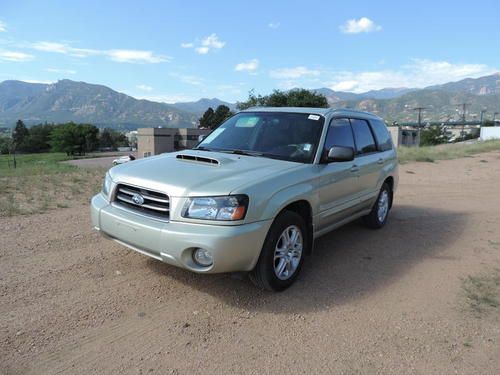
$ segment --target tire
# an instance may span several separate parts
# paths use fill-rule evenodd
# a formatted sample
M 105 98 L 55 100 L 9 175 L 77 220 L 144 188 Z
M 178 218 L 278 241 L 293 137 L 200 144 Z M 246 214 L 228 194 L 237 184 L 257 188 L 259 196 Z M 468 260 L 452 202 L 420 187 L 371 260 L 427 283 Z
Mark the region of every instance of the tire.
M 386 224 L 388 216 L 392 204 L 392 192 L 390 187 L 386 182 L 382 186 L 376 201 L 372 208 L 371 212 L 367 215 L 362 218 L 366 226 L 373 229 L 380 229 Z
M 300 215 L 291 211 L 284 211 L 277 216 L 270 229 L 267 235 L 258 261 L 254 269 L 250 272 L 249 276 L 253 283 L 259 288 L 271 291 L 282 291 L 291 286 L 296 279 L 302 266 L 304 257 L 308 250 L 308 235 L 306 223 Z M 290 239 L 287 246 L 287 238 Z

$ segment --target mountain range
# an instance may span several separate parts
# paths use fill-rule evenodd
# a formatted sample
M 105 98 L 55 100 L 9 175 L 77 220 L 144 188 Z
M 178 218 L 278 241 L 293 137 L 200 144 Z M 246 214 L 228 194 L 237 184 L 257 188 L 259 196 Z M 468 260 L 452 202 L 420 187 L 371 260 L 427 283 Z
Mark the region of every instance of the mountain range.
M 210 99 L 204 98 L 194 102 L 185 102 L 169 104 L 137 99 L 111 89 L 106 86 L 73 81 L 65 79 L 52 84 L 43 84 L 9 80 L 0 83 L 0 127 L 11 127 L 20 118 L 29 125 L 45 122 L 59 123 L 69 121 L 91 123 L 101 127 L 107 126 L 122 129 L 134 129 L 138 127 L 162 126 L 167 127 L 192 127 L 197 125 L 197 120 L 208 107 L 215 108 L 222 104 L 235 111 L 236 105 L 216 98 Z M 468 120 L 478 116 L 481 110 L 486 109 L 491 117 L 493 112 L 500 112 L 500 73 L 473 79 L 469 78 L 460 81 L 431 86 L 422 89 L 408 88 L 387 88 L 360 93 L 336 91 L 326 88 L 312 90 L 324 95 L 331 106 L 355 108 L 376 113 L 387 120 L 400 122 L 415 121 L 416 117 L 415 107 L 424 107 L 423 117 L 424 121 L 445 121 L 458 119 L 461 114 L 458 110 L 461 103 L 466 103 Z
M 67 80 L 62 80 L 52 84 L 29 83 L 20 81 L 5 81 L 0 83 L 0 126 L 11 126 L 17 119 L 21 119 L 29 125 L 44 122 L 50 122 L 59 123 L 69 121 L 128 129 L 134 129 L 138 127 L 168 126 L 173 127 L 194 127 L 197 121 L 197 115 L 168 104 L 136 99 L 130 96 L 115 91 L 105 86 Z

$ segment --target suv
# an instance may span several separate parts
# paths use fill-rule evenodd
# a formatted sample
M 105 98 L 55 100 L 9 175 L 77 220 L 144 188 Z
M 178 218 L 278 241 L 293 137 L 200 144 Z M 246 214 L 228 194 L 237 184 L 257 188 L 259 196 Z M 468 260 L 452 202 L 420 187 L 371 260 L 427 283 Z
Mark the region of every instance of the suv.
M 380 228 L 386 223 L 398 180 L 397 156 L 388 131 L 382 119 L 372 114 L 345 109 L 297 108 L 254 108 L 237 113 L 212 132 L 193 149 L 160 155 L 113 167 L 106 173 L 102 189 L 91 201 L 92 225 L 104 235 L 131 249 L 158 260 L 199 273 L 248 272 L 252 281 L 261 288 L 279 291 L 291 285 L 299 274 L 305 255 L 312 252 L 315 239 L 348 222 L 361 217 L 370 228 Z

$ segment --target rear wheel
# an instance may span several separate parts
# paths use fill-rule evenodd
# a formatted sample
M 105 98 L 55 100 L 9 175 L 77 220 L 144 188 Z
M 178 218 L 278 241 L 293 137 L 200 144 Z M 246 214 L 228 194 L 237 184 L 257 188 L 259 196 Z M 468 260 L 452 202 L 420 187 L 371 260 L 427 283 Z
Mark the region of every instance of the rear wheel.
M 387 220 L 389 212 L 391 206 L 392 192 L 388 184 L 384 182 L 378 196 L 377 200 L 372 208 L 371 212 L 367 215 L 363 217 L 364 223 L 369 227 L 374 229 L 378 229 L 384 226 Z
M 289 287 L 295 280 L 300 272 L 307 243 L 307 236 L 306 225 L 302 217 L 296 213 L 291 211 L 284 211 L 276 218 L 269 231 L 262 249 L 257 265 L 250 274 L 250 278 L 255 285 L 263 289 L 274 291 L 281 291 Z

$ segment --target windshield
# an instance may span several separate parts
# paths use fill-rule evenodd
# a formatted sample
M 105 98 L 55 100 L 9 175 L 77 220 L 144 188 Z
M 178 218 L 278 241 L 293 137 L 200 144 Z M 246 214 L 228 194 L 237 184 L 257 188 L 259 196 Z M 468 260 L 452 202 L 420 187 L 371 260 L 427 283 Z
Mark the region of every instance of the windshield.
M 228 152 L 281 159 L 289 161 L 312 164 L 324 123 L 324 119 L 321 115 L 302 113 L 256 112 L 243 112 L 232 117 L 212 132 L 198 145 L 196 149 L 204 150 Z

